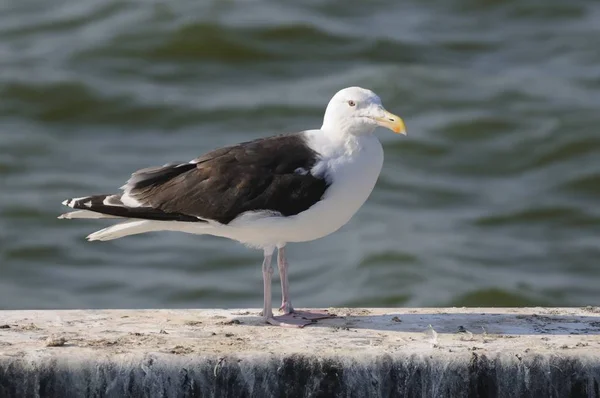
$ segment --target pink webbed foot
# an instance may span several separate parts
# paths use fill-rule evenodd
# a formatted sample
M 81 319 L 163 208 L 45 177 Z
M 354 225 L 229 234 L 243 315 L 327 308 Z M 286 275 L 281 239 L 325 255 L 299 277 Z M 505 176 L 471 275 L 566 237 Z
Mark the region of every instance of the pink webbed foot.
M 316 320 L 311 320 L 296 316 L 293 314 L 287 314 L 285 315 L 277 316 L 273 316 L 266 319 L 266 322 L 270 324 L 275 326 L 295 328 L 302 328 L 305 326 L 316 322 Z
M 270 317 L 266 321 L 270 324 L 277 326 L 301 328 L 314 323 L 318 320 L 327 319 L 336 317 L 336 314 L 331 314 L 325 310 L 305 311 L 295 310 L 291 310 L 291 312 L 283 315 Z

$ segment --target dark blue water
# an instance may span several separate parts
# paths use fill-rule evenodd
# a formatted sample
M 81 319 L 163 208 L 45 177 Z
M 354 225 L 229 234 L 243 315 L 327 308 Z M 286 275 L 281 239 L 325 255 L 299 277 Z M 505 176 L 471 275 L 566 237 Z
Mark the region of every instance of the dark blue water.
M 37 1 L 0 3 L 0 308 L 178 307 L 257 307 L 262 304 L 261 253 L 223 239 L 172 233 L 154 233 L 103 243 L 85 241 L 84 236 L 110 223 L 91 220 L 57 220 L 63 198 L 115 191 L 135 169 L 193 158 L 213 148 L 258 137 L 319 126 L 327 100 L 340 88 L 357 85 L 377 91 L 388 109 L 404 117 L 410 134 L 406 139 L 380 130 L 386 156 L 383 172 L 369 201 L 344 229 L 322 240 L 289 246 L 291 287 L 296 306 L 586 305 L 600 303 L 600 45 L 600 3 L 596 1 L 439 1 L 307 2 L 302 5 L 255 1 L 239 2 L 77 1 Z

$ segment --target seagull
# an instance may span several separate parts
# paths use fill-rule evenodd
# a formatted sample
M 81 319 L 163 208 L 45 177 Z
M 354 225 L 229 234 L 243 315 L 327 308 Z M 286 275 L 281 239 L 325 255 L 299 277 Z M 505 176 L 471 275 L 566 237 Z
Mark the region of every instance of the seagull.
M 262 315 L 267 324 L 288 327 L 303 327 L 318 320 L 336 316 L 325 311 L 300 311 L 293 307 L 289 291 L 288 266 L 285 249 L 287 243 L 312 241 L 333 233 L 346 224 L 365 202 L 375 186 L 383 164 L 383 149 L 374 132 L 378 126 L 406 135 L 404 120 L 385 109 L 379 97 L 370 90 L 358 87 L 348 87 L 337 92 L 328 103 L 321 128 L 263 138 L 214 150 L 186 163 L 175 163 L 135 171 L 121 189 L 122 193 L 87 196 L 65 200 L 62 204 L 76 210 L 60 215 L 61 219 L 90 218 L 122 219 L 119 223 L 90 234 L 88 241 L 105 241 L 153 231 L 177 231 L 194 234 L 207 234 L 231 239 L 264 252 L 262 265 L 264 296 Z M 271 299 L 272 258 L 276 250 L 282 292 L 281 315 L 273 315 Z

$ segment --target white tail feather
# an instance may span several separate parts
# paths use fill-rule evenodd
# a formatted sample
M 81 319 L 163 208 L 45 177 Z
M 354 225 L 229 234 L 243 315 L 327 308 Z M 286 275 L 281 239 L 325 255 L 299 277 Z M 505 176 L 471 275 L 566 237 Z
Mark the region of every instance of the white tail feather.
M 137 220 L 133 221 L 128 221 L 105 228 L 91 234 L 86 238 L 90 241 L 105 241 L 120 238 L 125 236 L 138 234 L 142 233 L 162 230 L 164 229 L 160 222 L 155 222 L 147 220 Z
M 110 219 L 123 218 L 117 216 L 109 215 L 91 211 L 83 210 L 77 210 L 79 211 L 67 212 L 57 217 L 60 219 Z
M 104 241 L 111 240 L 127 236 L 149 232 L 162 231 L 176 231 L 197 234 L 203 234 L 215 228 L 209 224 L 203 223 L 193 223 L 169 221 L 139 220 L 130 220 L 103 229 L 93 233 L 86 238 L 90 241 Z

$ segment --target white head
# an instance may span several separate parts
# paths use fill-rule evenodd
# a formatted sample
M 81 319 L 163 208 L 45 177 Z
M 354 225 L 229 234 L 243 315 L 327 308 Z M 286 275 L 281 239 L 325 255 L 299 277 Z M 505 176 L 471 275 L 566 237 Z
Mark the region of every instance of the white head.
M 399 117 L 385 110 L 379 97 L 373 92 L 367 89 L 356 87 L 350 87 L 341 90 L 335 94 L 328 104 L 325 112 L 322 130 L 327 131 L 333 131 L 337 133 L 356 135 L 365 135 L 372 134 L 377 126 L 385 127 L 397 133 L 406 134 L 405 126 L 403 120 Z

